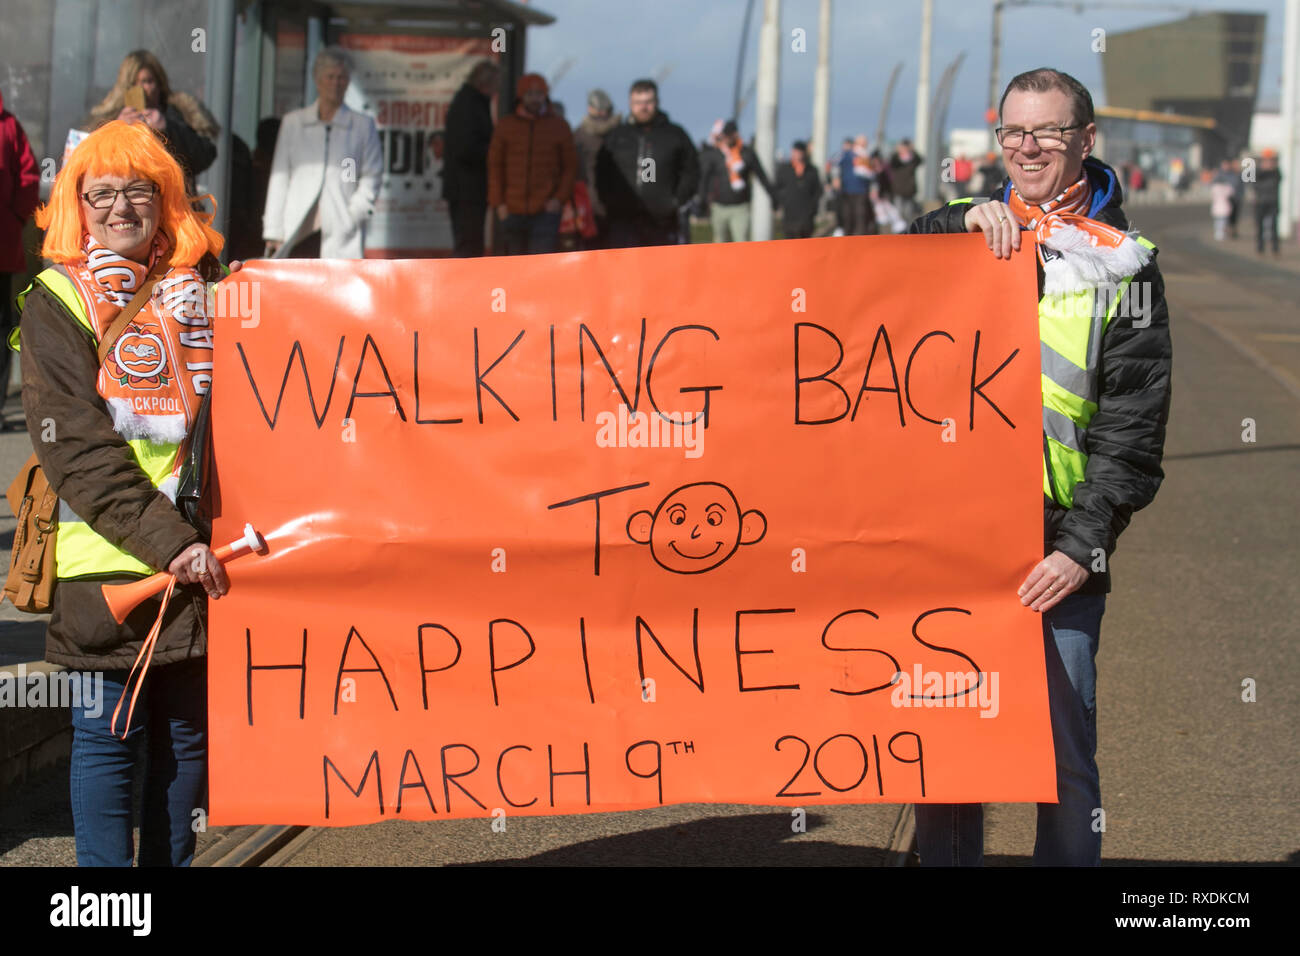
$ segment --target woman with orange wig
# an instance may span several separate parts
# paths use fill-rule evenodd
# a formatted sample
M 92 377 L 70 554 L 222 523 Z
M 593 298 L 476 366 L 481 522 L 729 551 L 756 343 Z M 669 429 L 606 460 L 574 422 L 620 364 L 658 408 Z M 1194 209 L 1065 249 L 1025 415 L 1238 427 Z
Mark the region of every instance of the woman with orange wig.
M 72 707 L 71 800 L 79 865 L 131 865 L 134 856 L 132 787 L 139 755 L 145 772 L 138 858 L 140 865 L 189 865 L 195 849 L 194 814 L 204 805 L 206 785 L 206 598 L 225 594 L 229 581 L 199 533 L 173 504 L 179 468 L 212 375 L 213 335 L 207 283 L 219 279 L 222 238 L 192 206 L 181 168 L 146 125 L 113 121 L 94 132 L 73 150 L 36 221 L 46 231 L 42 255 L 52 263 L 19 298 L 23 403 L 37 457 L 60 500 L 55 550 L 57 580 L 46 637 L 46 659 L 81 674 L 82 704 Z M 171 600 L 152 599 L 117 625 L 101 595 L 101 584 L 130 581 L 165 568 L 177 577 Z M 155 623 L 158 629 L 147 682 L 138 684 L 134 716 L 110 714 Z M 154 280 L 153 292 L 116 337 L 108 332 L 139 290 Z M 101 363 L 99 343 L 113 339 Z

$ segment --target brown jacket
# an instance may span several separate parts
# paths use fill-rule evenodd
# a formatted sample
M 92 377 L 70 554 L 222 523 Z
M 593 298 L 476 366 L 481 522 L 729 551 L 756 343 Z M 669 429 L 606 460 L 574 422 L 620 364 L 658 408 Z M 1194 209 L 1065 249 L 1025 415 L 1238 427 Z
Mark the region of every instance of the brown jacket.
M 96 388 L 98 366 L 95 342 L 54 296 L 37 284 L 27 297 L 21 318 L 22 397 L 33 448 L 51 485 L 65 504 L 104 538 L 157 570 L 163 570 L 183 549 L 202 539 L 165 496 L 156 490 L 138 464 L 130 447 L 114 430 L 111 415 Z M 102 583 L 132 580 L 132 576 L 107 576 L 60 580 L 56 586 L 46 640 L 46 660 L 75 669 L 105 670 L 130 668 L 157 615 L 159 599 L 144 601 L 121 626 L 113 620 L 99 590 Z M 152 660 L 156 664 L 167 664 L 206 654 L 206 597 L 199 587 L 181 587 L 174 592 Z
M 577 159 L 571 131 L 564 120 L 553 114 L 534 118 L 511 114 L 500 119 L 493 134 L 488 153 L 488 204 L 493 209 L 505 203 L 511 215 L 531 215 L 542 212 L 546 202 L 553 198 L 565 203 L 571 199 L 577 168 Z

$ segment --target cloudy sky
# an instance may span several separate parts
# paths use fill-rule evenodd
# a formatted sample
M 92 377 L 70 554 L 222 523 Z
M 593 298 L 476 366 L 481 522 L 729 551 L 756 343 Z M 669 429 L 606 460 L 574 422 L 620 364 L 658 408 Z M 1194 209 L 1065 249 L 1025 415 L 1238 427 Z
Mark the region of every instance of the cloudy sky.
M 698 141 L 705 136 L 713 120 L 729 113 L 746 0 L 531 0 L 533 5 L 557 17 L 553 25 L 530 30 L 527 67 L 551 78 L 572 60 L 551 95 L 566 104 L 570 120 L 576 122 L 592 87 L 604 87 L 622 112 L 628 86 L 637 76 L 668 73 L 660 83 L 661 106 Z M 896 63 L 904 62 L 885 127 L 890 140 L 912 134 L 919 57 L 921 0 L 833 0 L 830 133 L 832 142 L 851 132 L 875 132 L 887 82 Z M 1087 10 L 1081 13 L 1047 6 L 1007 7 L 1003 20 L 1002 83 L 1025 69 L 1049 64 L 1076 75 L 1103 104 L 1102 54 L 1092 52 L 1093 30 L 1121 31 L 1180 18 L 1178 11 L 1142 9 L 1143 3 L 1111 3 Z M 931 89 L 948 63 L 965 52 L 948 115 L 948 127 L 982 127 L 989 81 L 992 0 L 935 0 Z M 780 145 L 810 135 L 819 0 L 783 0 L 781 26 L 784 39 L 781 72 Z M 1259 105 L 1277 108 L 1285 0 L 1217 0 L 1201 7 L 1268 14 Z M 757 0 L 749 37 L 743 89 L 755 75 L 763 0 Z M 807 53 L 790 52 L 791 30 L 802 27 L 807 33 Z M 746 137 L 754 131 L 753 97 L 740 121 Z

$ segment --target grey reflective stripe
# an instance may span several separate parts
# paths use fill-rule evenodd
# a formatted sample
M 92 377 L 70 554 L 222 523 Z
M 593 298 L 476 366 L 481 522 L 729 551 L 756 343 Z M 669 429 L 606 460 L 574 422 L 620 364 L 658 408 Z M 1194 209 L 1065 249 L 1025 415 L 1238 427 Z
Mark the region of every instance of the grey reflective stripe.
M 1045 343 L 1040 342 L 1040 352 L 1042 373 L 1060 387 L 1084 400 L 1095 401 L 1094 395 L 1090 394 L 1089 388 L 1095 377 L 1062 356 Z
M 1132 282 L 1133 276 L 1128 276 L 1119 284 L 1109 304 L 1109 307 L 1103 319 L 1103 332 L 1109 325 L 1118 313 L 1120 303 L 1127 293 Z
M 1099 365 L 1102 342 L 1108 319 L 1108 310 L 1111 303 L 1110 293 L 1100 294 L 1095 288 L 1092 293 L 1092 321 L 1090 326 L 1086 353 L 1089 373 L 1091 380 L 1089 393 L 1078 393 L 1092 401 L 1096 400 L 1095 385 L 1096 371 Z
M 67 502 L 60 498 L 58 504 L 58 524 L 79 523 L 84 523 L 82 519 L 72 511 Z
M 1055 410 L 1044 406 L 1043 411 L 1043 428 L 1046 435 L 1069 448 L 1084 453 L 1084 430 L 1067 416 Z

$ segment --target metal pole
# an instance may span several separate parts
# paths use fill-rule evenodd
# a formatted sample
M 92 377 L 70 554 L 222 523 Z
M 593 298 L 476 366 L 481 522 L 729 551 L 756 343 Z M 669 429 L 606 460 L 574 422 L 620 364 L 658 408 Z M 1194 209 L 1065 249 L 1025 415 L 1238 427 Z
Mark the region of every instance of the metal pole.
M 820 0 L 818 48 L 818 59 L 815 77 L 812 140 L 810 144 L 811 160 L 815 169 L 822 170 L 828 153 L 831 22 L 831 0 Z
M 304 106 L 310 105 L 316 101 L 318 97 L 313 72 L 313 67 L 316 56 L 325 45 L 324 40 L 324 21 L 318 17 L 309 17 L 306 22 L 306 38 L 304 68 Z
M 938 157 L 934 155 L 935 147 L 929 139 L 930 70 L 933 10 L 933 0 L 923 0 L 920 55 L 913 138 L 927 168 L 935 168 L 938 164 Z M 934 198 L 927 185 L 930 177 L 926 175 L 923 179 L 921 201 Z
M 747 50 L 748 34 L 755 0 L 747 0 L 746 10 L 743 22 L 737 59 L 733 91 L 733 112 L 731 118 L 738 122 L 742 107 L 741 97 L 742 93 L 741 89 L 744 66 Z
M 237 35 L 235 54 L 236 69 L 242 81 L 235 85 L 235 97 L 233 107 L 232 134 L 241 137 L 250 147 L 255 141 L 256 128 L 261 115 L 262 80 L 261 82 L 263 39 L 263 0 L 252 0 L 244 9 L 242 37 Z
M 1300 97 L 1300 0 L 1287 0 L 1285 11 L 1282 75 L 1283 88 L 1282 103 L 1282 118 L 1283 135 L 1279 159 L 1279 168 L 1282 172 L 1279 218 L 1279 236 L 1289 239 L 1296 235 L 1297 221 L 1300 216 L 1300 150 L 1300 117 L 1298 113 Z
M 208 12 L 208 52 L 206 86 L 207 103 L 220 126 L 215 162 L 203 176 L 216 201 L 216 210 L 212 226 L 218 232 L 226 236 L 229 220 L 230 192 L 231 129 L 233 118 L 233 87 L 235 54 L 236 0 L 211 0 Z M 228 246 L 222 257 L 228 261 Z
M 1002 19 L 1005 0 L 995 0 L 993 7 L 991 53 L 991 61 L 988 109 L 997 110 L 1000 90 L 999 86 L 1000 56 Z
M 261 118 L 274 116 L 276 112 L 275 108 L 277 47 L 277 20 L 274 9 L 268 5 L 263 5 L 261 72 L 261 88 L 257 121 L 260 125 Z M 250 146 L 256 145 L 250 141 Z
M 527 31 L 525 25 L 520 22 L 516 22 L 511 26 L 512 54 L 512 65 L 511 69 L 512 79 L 509 88 L 502 97 L 498 105 L 498 116 L 505 115 L 516 108 L 516 90 L 518 79 L 527 72 Z M 506 107 L 505 111 L 501 108 L 502 104 Z
M 760 33 L 756 102 L 756 120 L 755 151 L 758 160 L 771 179 L 773 175 L 779 99 L 781 42 L 780 29 L 780 0 L 765 0 L 763 21 Z M 756 241 L 771 239 L 773 229 L 773 212 L 771 199 L 755 178 L 751 204 L 752 226 L 752 238 Z

